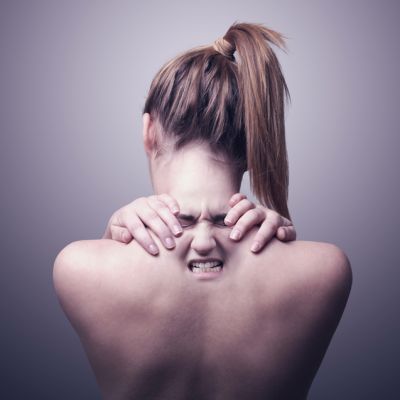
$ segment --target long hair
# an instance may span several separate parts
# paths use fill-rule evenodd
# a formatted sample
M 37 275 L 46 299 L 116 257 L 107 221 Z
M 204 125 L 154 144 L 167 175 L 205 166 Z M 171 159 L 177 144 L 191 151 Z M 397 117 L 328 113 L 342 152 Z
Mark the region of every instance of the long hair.
M 178 150 L 186 144 L 194 141 L 207 142 L 213 151 L 225 153 L 241 171 L 249 171 L 251 189 L 261 204 L 274 209 L 286 218 L 291 219 L 287 205 L 289 177 L 285 135 L 284 112 L 285 100 L 291 98 L 278 60 L 270 45 L 274 45 L 285 51 L 285 44 L 283 35 L 260 24 L 234 22 L 223 37 L 219 38 L 211 45 L 196 47 L 180 54 L 165 64 L 154 77 L 142 113 L 150 113 L 151 117 L 156 120 L 161 134 L 173 139 L 174 149 Z

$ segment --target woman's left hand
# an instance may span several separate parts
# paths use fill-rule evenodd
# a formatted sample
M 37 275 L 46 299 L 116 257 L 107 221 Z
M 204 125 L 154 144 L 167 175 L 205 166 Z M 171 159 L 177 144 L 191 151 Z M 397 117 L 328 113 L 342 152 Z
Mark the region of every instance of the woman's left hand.
M 275 236 L 282 241 L 291 241 L 296 239 L 296 231 L 291 221 L 281 215 L 275 211 L 261 205 L 257 205 L 247 199 L 246 195 L 239 193 L 235 193 L 230 199 L 229 204 L 231 208 L 227 214 L 224 221 L 227 226 L 233 226 L 230 236 L 231 239 L 237 241 L 241 239 L 248 230 L 257 225 L 261 225 L 255 237 L 250 251 L 257 252 L 260 250 Z

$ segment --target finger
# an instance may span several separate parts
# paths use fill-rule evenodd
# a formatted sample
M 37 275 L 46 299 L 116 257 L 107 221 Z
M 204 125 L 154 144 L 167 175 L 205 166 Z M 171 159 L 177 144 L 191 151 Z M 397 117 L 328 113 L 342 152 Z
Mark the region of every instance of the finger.
M 172 197 L 167 194 L 161 194 L 155 197 L 159 198 L 158 199 L 165 203 L 174 215 L 175 215 L 179 214 L 180 210 L 180 208 L 178 202 Z
M 105 231 L 102 238 L 105 239 L 113 239 L 112 228 L 113 227 L 117 226 L 121 226 L 120 216 L 121 210 L 121 209 L 113 213 L 113 214 L 110 218 Z M 118 234 L 114 236 L 118 237 Z
M 151 237 L 149 233 L 140 219 L 136 214 L 131 214 L 129 218 L 126 220 L 130 222 L 126 226 L 130 233 L 137 242 L 147 251 L 152 255 L 156 255 L 159 251 L 158 247 Z
M 104 233 L 102 237 L 102 239 L 112 239 L 111 229 L 110 224 L 108 224 Z
M 128 229 L 115 225 L 111 225 L 110 228 L 110 236 L 109 238 L 117 241 L 125 243 L 129 243 L 133 238 L 131 234 Z
M 282 241 L 291 241 L 296 240 L 296 231 L 294 227 L 295 226 L 290 226 L 286 227 L 279 227 L 277 233 L 276 237 Z
M 229 201 L 229 206 L 232 207 L 236 204 L 241 200 L 246 198 L 247 196 L 241 193 L 234 193 L 236 194 L 232 195 Z
M 249 229 L 262 222 L 265 218 L 265 211 L 260 208 L 253 208 L 248 211 L 243 215 L 239 218 L 235 225 L 230 234 L 230 238 L 234 240 L 240 240 Z
M 181 225 L 175 215 L 173 215 L 170 208 L 162 201 L 157 199 L 157 197 L 149 197 L 148 202 L 153 210 L 155 210 L 162 220 L 168 227 L 170 231 L 167 234 L 164 239 L 171 236 L 172 233 L 177 236 L 183 232 Z
M 289 231 L 288 238 L 288 240 L 296 240 L 297 236 L 297 234 L 296 230 L 294 226 L 290 226 L 292 227 L 287 227 L 286 230 Z
M 286 229 L 283 227 L 279 227 L 277 231 L 276 236 L 279 240 L 284 241 L 286 241 L 287 235 Z
M 254 238 L 253 243 L 251 247 L 251 251 L 256 252 L 262 249 L 265 245 L 267 243 L 274 237 L 277 232 L 279 227 L 280 227 L 284 224 L 283 217 L 277 213 L 273 211 L 269 210 L 266 219 L 264 220 Z
M 137 211 L 137 215 L 140 219 L 148 227 L 160 238 L 163 244 L 166 249 L 171 249 L 175 246 L 175 242 L 172 235 L 170 230 L 164 222 L 156 211 L 151 206 L 149 201 L 147 207 L 144 207 Z
M 291 221 L 285 217 L 281 216 L 283 222 L 283 226 L 293 226 L 293 225 L 292 221 Z M 270 210 L 268 210 L 269 214 L 270 212 L 274 212 L 276 211 Z
M 255 204 L 246 198 L 241 200 L 230 209 L 227 214 L 224 221 L 227 225 L 231 225 L 237 222 L 239 218 L 251 209 L 255 208 L 256 206 Z

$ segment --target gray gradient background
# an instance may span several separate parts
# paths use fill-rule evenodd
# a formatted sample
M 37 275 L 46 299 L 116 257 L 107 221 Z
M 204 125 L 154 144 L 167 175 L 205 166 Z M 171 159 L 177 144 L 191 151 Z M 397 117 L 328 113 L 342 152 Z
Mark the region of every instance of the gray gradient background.
M 164 62 L 183 50 L 211 42 L 223 34 L 234 20 L 264 23 L 288 36 L 289 53 L 278 52 L 292 97 L 287 116 L 287 137 L 290 167 L 290 208 L 299 239 L 331 242 L 340 246 L 350 258 L 354 275 L 353 289 L 346 310 L 310 392 L 310 399 L 397 399 L 399 377 L 399 275 L 399 157 L 399 3 L 395 1 L 247 1 L 160 2 L 148 1 L 145 5 L 130 1 L 1 1 L 0 12 L 1 243 L 1 370 L 0 397 L 6 399 L 94 399 L 100 397 L 95 381 L 77 336 L 60 309 L 52 287 L 52 264 L 57 253 L 70 241 L 100 237 L 112 212 L 138 196 L 152 194 L 141 138 L 141 111 L 151 79 Z M 246 182 L 242 191 L 250 193 Z

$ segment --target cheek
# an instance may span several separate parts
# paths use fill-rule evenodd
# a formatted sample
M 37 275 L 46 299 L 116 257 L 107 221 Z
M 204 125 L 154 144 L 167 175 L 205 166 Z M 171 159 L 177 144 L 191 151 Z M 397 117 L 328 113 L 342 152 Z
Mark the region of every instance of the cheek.
M 240 245 L 228 237 L 233 229 L 227 228 L 225 229 L 220 229 L 214 233 L 214 237 L 217 243 L 217 246 L 221 249 L 224 254 L 225 261 L 228 261 L 234 259 L 236 254 L 240 251 Z
M 170 252 L 168 252 L 171 258 L 175 258 L 177 261 L 184 260 L 186 259 L 187 255 L 190 250 L 190 244 L 191 240 L 190 235 L 187 234 L 184 229 L 182 236 L 178 237 L 174 236 L 174 238 L 176 245 L 174 249 Z

